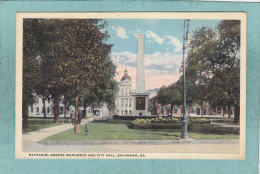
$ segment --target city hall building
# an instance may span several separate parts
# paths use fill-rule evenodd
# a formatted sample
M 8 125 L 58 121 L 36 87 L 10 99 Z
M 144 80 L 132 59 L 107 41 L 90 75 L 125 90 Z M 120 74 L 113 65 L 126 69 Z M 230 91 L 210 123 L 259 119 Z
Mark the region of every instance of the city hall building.
M 132 114 L 133 108 L 133 97 L 131 96 L 132 88 L 132 83 L 131 78 L 128 74 L 127 68 L 126 70 L 125 68 L 124 74 L 119 83 L 119 90 L 116 96 L 115 105 L 116 103 L 116 109 L 115 113 L 118 115 L 123 115 L 127 116 Z

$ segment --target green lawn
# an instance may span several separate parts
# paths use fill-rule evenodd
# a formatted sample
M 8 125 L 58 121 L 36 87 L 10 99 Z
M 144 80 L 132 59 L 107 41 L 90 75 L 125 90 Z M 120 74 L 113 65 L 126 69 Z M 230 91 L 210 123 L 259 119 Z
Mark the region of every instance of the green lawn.
M 80 126 L 80 134 L 74 134 L 73 129 L 48 137 L 43 141 L 54 140 L 68 140 L 72 141 L 83 140 L 176 140 L 180 139 L 181 134 L 180 129 L 162 129 L 158 130 L 152 129 L 154 130 L 148 129 L 129 129 L 126 124 L 116 124 L 96 123 L 88 123 L 89 132 L 89 136 L 86 137 L 84 131 L 85 125 Z M 236 134 L 222 134 L 210 133 L 206 133 L 202 130 L 197 129 L 193 132 L 190 130 L 189 134 L 190 138 L 199 139 L 238 139 L 240 135 Z
M 53 119 L 47 118 L 46 119 L 42 118 L 29 118 L 28 121 L 29 125 L 28 123 L 28 129 L 24 130 L 23 129 L 23 133 L 34 131 L 45 128 L 50 127 L 56 126 L 62 124 L 60 123 L 53 123 Z M 61 119 L 60 122 L 62 121 Z

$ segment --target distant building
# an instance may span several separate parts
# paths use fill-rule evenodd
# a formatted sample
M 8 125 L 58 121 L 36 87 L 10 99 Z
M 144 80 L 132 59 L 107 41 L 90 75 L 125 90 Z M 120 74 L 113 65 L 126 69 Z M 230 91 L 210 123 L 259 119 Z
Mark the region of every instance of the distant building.
M 29 117 L 33 117 L 31 116 L 38 117 L 43 117 L 44 115 L 44 104 L 43 104 L 45 101 L 45 108 L 46 116 L 49 117 L 53 117 L 54 113 L 54 103 L 51 99 L 43 101 L 43 100 L 40 96 L 36 95 L 36 101 L 33 105 L 29 106 L 28 111 L 28 113 Z M 65 110 L 63 102 L 63 97 L 61 97 L 59 105 L 59 114 L 60 116 L 64 116 L 64 112 Z M 70 117 L 70 114 L 71 110 L 75 107 L 70 106 L 66 111 L 66 116 Z
M 228 108 L 226 107 L 213 107 L 207 102 L 203 102 L 203 105 L 201 106 L 197 104 L 193 104 L 192 106 L 188 106 L 187 109 L 188 111 L 188 115 L 192 117 L 196 116 L 197 117 L 202 115 L 205 116 L 222 116 L 222 117 L 230 115 L 232 118 L 234 115 L 234 107 L 231 107 L 230 113 L 228 115 Z M 174 105 L 171 114 L 171 106 L 170 104 L 162 105 L 158 102 L 157 97 L 158 96 L 152 96 L 150 97 L 149 98 L 149 103 L 152 104 L 153 108 L 152 109 L 152 115 L 156 115 L 167 116 L 171 115 L 181 117 L 183 116 L 183 105 Z
M 124 75 L 119 83 L 119 90 L 116 96 L 115 101 L 116 107 L 115 114 L 120 115 L 131 115 L 133 110 L 133 97 L 131 96 L 132 88 L 132 83 L 131 78 L 128 74 L 127 68 L 126 70 L 125 68 Z

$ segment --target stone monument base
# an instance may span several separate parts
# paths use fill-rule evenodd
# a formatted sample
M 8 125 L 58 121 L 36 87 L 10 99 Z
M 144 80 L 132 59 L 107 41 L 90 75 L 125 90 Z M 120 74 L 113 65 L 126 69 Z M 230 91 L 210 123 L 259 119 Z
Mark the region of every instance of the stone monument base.
M 133 98 L 133 107 L 132 116 L 150 116 L 151 114 L 148 110 L 148 103 L 149 97 L 149 93 L 145 93 L 145 92 L 143 93 L 132 93 L 131 95 Z

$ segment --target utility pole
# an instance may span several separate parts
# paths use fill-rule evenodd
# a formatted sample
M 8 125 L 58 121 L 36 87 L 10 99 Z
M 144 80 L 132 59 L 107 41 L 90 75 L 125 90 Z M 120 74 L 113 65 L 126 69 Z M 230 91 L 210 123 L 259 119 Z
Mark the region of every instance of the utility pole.
M 188 133 L 187 127 L 188 125 L 188 116 L 186 102 L 186 72 L 185 58 L 186 54 L 185 53 L 186 45 L 188 38 L 189 28 L 189 24 L 190 20 L 189 19 L 185 19 L 184 21 L 184 25 L 183 42 L 183 110 L 182 127 L 181 138 L 184 139 L 185 139 L 189 138 Z

